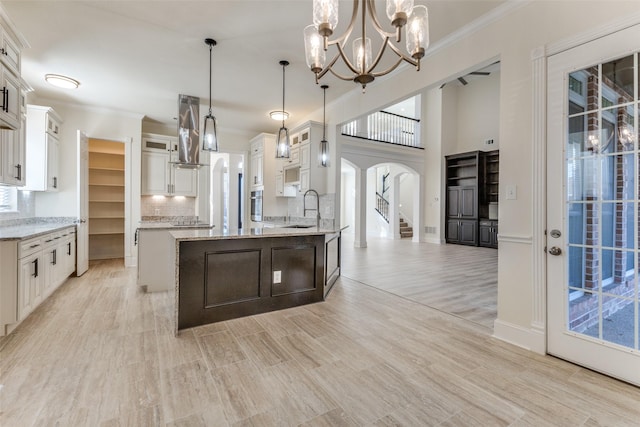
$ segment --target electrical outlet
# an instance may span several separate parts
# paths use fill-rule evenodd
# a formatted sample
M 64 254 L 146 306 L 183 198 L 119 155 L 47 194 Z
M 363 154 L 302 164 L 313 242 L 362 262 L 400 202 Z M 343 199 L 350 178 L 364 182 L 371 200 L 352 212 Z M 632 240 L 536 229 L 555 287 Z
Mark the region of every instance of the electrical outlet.
M 494 140 L 492 139 L 486 139 L 485 141 L 485 145 L 489 146 L 494 144 Z
M 273 271 L 273 282 L 274 284 L 278 284 L 281 283 L 281 271 Z

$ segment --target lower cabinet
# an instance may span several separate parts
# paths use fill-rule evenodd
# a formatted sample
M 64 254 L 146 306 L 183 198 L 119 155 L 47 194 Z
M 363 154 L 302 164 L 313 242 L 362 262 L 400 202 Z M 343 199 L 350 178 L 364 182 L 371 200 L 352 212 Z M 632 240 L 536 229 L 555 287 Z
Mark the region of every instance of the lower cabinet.
M 464 220 L 452 219 L 447 221 L 447 226 L 446 239 L 447 243 L 463 244 L 477 246 L 478 242 L 478 227 L 477 229 L 478 221 L 476 220 Z
M 75 228 L 68 228 L 41 236 L 16 242 L 12 241 L 3 242 L 2 252 L 13 255 L 2 260 L 2 282 L 0 288 L 0 294 L 3 300 L 13 299 L 14 304 L 0 305 L 0 309 L 7 312 L 0 313 L 0 335 L 3 335 L 25 319 L 31 312 L 66 280 L 76 270 L 76 233 Z M 3 274 L 5 267 L 8 272 L 12 265 L 17 271 L 17 277 Z M 17 309 L 10 310 L 11 305 Z
M 43 278 L 42 269 L 43 259 L 41 251 L 23 258 L 19 260 L 18 287 L 18 321 L 25 319 L 42 300 L 43 284 Z
M 479 246 L 495 248 L 499 247 L 498 246 L 498 222 L 491 220 L 481 220 L 479 224 Z

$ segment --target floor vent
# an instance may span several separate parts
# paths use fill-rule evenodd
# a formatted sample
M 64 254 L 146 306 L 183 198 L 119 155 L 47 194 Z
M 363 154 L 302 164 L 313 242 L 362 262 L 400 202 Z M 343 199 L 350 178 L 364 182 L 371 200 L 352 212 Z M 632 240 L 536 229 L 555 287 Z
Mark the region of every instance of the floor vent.
M 428 234 L 436 234 L 437 227 L 435 226 L 425 226 L 425 233 Z

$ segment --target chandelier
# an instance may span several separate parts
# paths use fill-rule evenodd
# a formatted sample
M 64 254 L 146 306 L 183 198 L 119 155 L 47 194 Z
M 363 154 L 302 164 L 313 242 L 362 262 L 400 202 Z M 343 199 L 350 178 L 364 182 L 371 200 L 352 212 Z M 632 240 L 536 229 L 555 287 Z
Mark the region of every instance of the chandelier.
M 344 34 L 334 39 L 330 40 L 338 23 L 338 8 L 339 0 L 313 0 L 313 24 L 308 26 L 304 30 L 305 51 L 307 64 L 316 77 L 316 83 L 329 71 L 342 80 L 351 80 L 361 85 L 363 89 L 377 77 L 383 76 L 394 70 L 404 61 L 420 69 L 420 61 L 429 45 L 428 10 L 423 5 L 414 6 L 414 0 L 386 0 L 386 12 L 391 24 L 395 28 L 395 32 L 386 32 L 379 23 L 374 0 L 354 0 L 351 20 Z M 352 44 L 353 57 L 351 61 L 345 52 L 345 47 L 355 26 L 360 6 L 361 24 L 361 37 L 355 39 Z M 375 58 L 372 55 L 372 41 L 367 35 L 367 16 L 376 33 L 381 37 L 382 43 Z M 396 54 L 397 60 L 385 70 L 374 72 L 387 48 Z M 332 68 L 340 58 L 352 74 L 342 75 Z M 338 51 L 326 66 L 326 53 L 330 45 L 335 45 Z M 401 29 L 405 27 L 406 48 L 407 54 L 403 53 L 397 45 L 401 42 Z

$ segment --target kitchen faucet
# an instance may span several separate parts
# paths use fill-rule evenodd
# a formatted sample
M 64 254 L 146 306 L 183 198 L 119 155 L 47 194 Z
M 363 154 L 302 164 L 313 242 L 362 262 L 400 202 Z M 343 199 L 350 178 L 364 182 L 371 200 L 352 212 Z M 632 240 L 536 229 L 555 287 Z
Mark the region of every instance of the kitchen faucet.
M 320 227 L 320 219 L 321 219 L 319 207 L 319 196 L 316 190 L 310 189 L 304 193 L 303 200 L 303 216 L 307 217 L 306 216 L 306 211 L 309 210 L 314 210 L 317 212 L 316 217 L 317 225 L 316 223 L 318 230 Z M 315 209 L 311 208 L 306 208 L 306 197 L 309 192 L 310 194 L 310 192 L 314 193 L 316 197 L 316 207 Z

